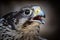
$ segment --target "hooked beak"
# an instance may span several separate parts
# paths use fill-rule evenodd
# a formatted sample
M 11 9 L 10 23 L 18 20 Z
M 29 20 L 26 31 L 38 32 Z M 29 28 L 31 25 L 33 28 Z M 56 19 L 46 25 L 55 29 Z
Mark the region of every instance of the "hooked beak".
M 45 18 L 45 14 L 41 9 L 39 6 L 33 6 L 35 7 L 31 7 L 34 9 L 32 21 L 34 21 L 44 24 L 45 23 L 44 19 L 41 18 Z

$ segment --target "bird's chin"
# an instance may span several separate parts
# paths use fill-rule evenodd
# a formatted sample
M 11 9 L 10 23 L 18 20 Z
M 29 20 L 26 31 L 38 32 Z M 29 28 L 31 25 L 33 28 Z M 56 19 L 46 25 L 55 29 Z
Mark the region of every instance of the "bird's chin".
M 20 28 L 21 33 L 23 33 L 20 39 L 22 40 L 26 40 L 24 39 L 29 40 L 30 39 L 31 40 L 35 40 L 35 38 L 39 38 L 36 36 L 40 34 L 40 26 L 38 25 L 41 25 L 37 22 L 29 22 L 31 21 L 27 22 L 23 25 L 21 29 Z

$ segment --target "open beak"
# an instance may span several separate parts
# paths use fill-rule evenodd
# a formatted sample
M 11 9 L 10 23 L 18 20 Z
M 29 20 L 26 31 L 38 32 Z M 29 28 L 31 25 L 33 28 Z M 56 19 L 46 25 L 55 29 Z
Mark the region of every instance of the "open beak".
M 34 21 L 44 24 L 45 23 L 44 19 L 41 18 L 45 18 L 45 13 L 41 10 L 40 6 L 34 6 L 32 7 L 34 11 L 33 14 L 32 21 Z

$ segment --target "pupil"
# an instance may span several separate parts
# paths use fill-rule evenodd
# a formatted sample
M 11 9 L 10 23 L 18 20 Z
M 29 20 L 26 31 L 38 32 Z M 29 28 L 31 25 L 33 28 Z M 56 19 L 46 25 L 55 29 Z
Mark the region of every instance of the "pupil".
M 30 12 L 30 10 L 25 10 L 25 14 L 28 15 Z

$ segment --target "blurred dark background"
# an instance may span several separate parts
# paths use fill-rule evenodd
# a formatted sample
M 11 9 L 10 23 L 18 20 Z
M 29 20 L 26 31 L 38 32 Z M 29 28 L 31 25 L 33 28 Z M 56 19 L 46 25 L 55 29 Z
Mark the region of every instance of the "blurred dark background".
M 49 40 L 59 40 L 59 31 L 60 33 L 59 29 L 60 25 L 59 27 L 60 22 L 59 24 L 60 21 L 59 16 L 59 6 L 60 6 L 58 1 L 50 1 L 46 0 L 48 1 L 36 0 L 37 1 L 31 0 L 22 0 L 24 1 L 18 0 L 19 1 L 15 0 L 7 0 L 3 1 L 0 1 L 0 17 L 2 17 L 4 15 L 9 14 L 7 13 L 12 12 L 19 11 L 21 7 L 34 5 L 38 5 L 42 8 L 46 15 L 45 21 L 47 22 L 43 25 L 41 25 L 41 30 L 39 31 L 41 31 L 40 35 L 43 37 L 48 39 Z

